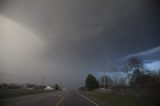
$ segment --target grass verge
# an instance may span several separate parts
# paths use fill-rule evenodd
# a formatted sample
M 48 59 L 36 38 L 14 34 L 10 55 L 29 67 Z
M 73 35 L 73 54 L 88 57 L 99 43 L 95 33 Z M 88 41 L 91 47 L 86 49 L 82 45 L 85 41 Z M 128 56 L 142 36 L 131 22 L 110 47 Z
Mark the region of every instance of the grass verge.
M 108 94 L 95 91 L 90 91 L 92 92 L 84 92 L 84 94 L 90 97 L 92 97 L 96 98 L 100 100 L 106 101 L 113 106 L 149 106 L 145 104 L 147 104 L 146 101 L 143 100 L 143 99 L 133 96 L 125 96 L 114 94 Z

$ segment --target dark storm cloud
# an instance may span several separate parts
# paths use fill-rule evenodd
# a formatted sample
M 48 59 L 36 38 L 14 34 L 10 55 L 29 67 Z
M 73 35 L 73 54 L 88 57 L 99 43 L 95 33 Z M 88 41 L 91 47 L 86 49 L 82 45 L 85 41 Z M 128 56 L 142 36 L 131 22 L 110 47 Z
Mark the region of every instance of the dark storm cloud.
M 123 69 L 125 65 L 126 66 L 128 63 L 128 59 L 134 56 L 138 57 L 142 62 L 144 65 L 145 66 L 147 64 L 152 64 L 156 62 L 159 62 L 160 60 L 160 46 L 157 47 L 152 49 L 151 49 L 141 52 L 133 54 L 131 54 L 122 58 L 117 61 L 117 68 L 118 66 L 120 70 L 121 69 L 124 71 Z M 154 66 L 153 69 L 155 68 Z
M 0 9 L 1 14 L 20 24 L 35 33 L 39 38 L 43 40 L 46 46 L 45 50 L 42 54 L 42 59 L 43 58 L 49 61 L 53 64 L 56 64 L 55 68 L 49 70 L 58 70 L 66 73 L 83 72 L 88 72 L 91 70 L 104 70 L 109 69 L 116 60 L 126 55 L 139 52 L 156 47 L 160 45 L 160 16 L 159 12 L 160 10 L 159 5 L 159 0 L 99 0 L 101 1 L 93 0 L 29 0 L 1 0 L 1 4 Z M 60 71 L 59 76 L 62 75 Z

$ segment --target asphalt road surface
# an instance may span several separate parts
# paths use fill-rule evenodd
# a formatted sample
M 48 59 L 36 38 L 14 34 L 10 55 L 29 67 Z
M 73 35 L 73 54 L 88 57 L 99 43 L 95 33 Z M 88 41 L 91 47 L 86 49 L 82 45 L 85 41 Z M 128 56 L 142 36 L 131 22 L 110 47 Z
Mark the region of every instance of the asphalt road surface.
M 3 103 L 2 100 L 0 106 L 101 106 L 99 105 L 90 99 L 80 93 L 76 91 L 60 91 L 56 92 L 46 93 L 33 95 L 20 97 L 9 99 L 3 100 Z

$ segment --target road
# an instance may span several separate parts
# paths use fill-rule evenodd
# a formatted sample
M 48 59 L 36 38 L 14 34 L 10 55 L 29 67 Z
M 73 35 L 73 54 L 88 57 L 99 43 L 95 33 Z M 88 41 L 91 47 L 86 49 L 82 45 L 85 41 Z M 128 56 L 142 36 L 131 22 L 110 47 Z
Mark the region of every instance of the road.
M 1 106 L 100 106 L 93 101 L 88 98 L 77 91 L 56 91 L 58 92 L 47 93 L 32 95 L 28 96 L 20 97 L 9 99 L 3 100 L 3 103 L 1 100 Z

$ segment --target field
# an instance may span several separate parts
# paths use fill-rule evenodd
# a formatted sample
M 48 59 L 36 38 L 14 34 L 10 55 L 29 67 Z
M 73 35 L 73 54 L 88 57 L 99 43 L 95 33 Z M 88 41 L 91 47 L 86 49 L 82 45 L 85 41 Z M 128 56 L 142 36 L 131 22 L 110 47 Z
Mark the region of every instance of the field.
M 38 90 L 34 90 L 20 89 L 0 89 L 0 99 L 3 99 L 15 97 L 29 95 L 39 93 L 51 92 L 52 91 Z

